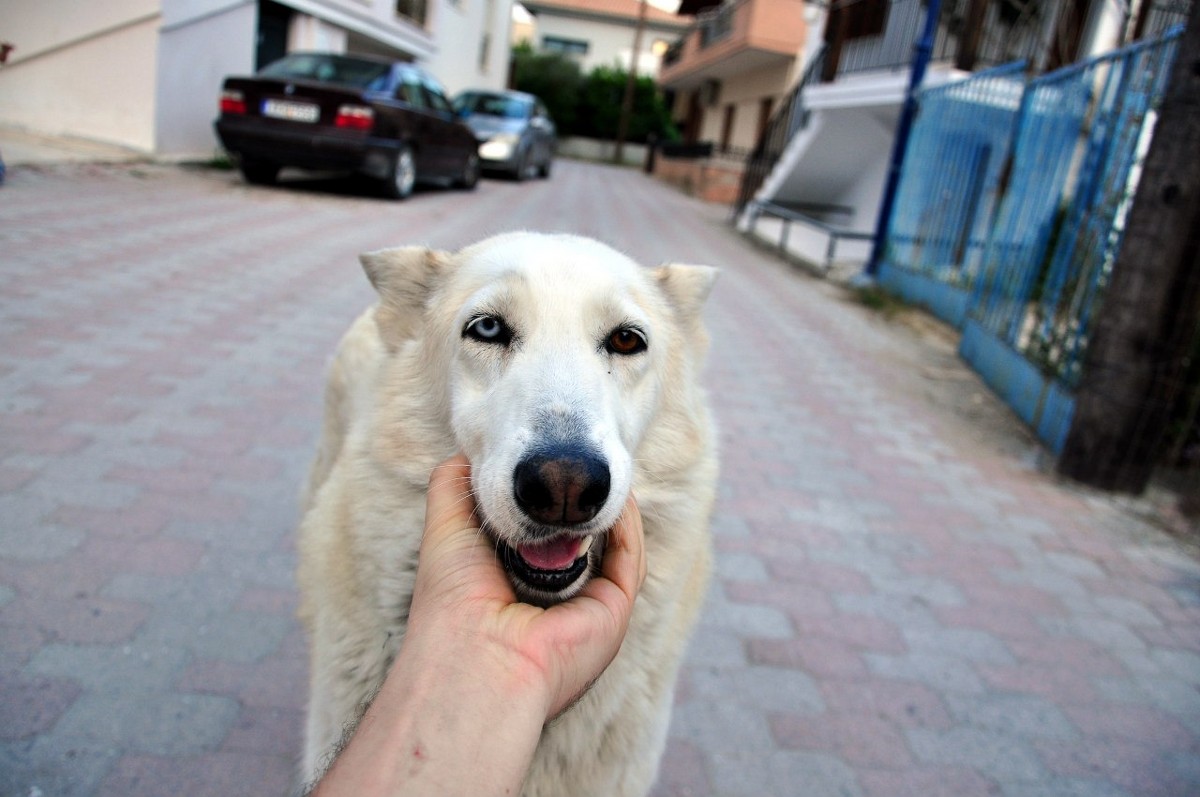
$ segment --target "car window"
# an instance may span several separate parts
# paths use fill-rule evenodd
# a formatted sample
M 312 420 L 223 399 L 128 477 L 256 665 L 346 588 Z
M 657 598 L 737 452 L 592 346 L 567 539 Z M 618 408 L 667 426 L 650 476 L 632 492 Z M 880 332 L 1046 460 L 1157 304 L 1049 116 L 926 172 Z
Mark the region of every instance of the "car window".
M 518 97 L 513 97 L 501 94 L 477 93 L 472 92 L 460 95 L 455 104 L 460 112 L 489 115 L 505 118 L 522 119 L 529 117 L 532 106 L 528 100 Z
M 397 93 L 398 98 L 417 108 L 424 108 L 427 104 L 424 92 L 418 76 L 412 73 L 404 73 L 401 79 L 402 81 Z
M 369 90 L 385 90 L 389 81 L 390 66 L 384 63 L 338 55 L 313 53 L 303 53 L 290 55 L 265 67 L 259 74 L 268 77 L 307 79 L 353 86 Z
M 447 112 L 452 112 L 451 106 L 440 86 L 436 82 L 427 77 L 423 79 L 423 86 L 425 90 L 429 106 L 435 110 Z

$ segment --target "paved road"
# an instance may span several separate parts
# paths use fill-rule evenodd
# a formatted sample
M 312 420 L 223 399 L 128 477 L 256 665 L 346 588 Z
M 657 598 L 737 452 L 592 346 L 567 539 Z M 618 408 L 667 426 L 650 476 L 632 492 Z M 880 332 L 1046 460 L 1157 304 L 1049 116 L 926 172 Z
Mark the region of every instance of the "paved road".
M 673 259 L 717 265 L 724 270 L 708 312 L 713 342 L 708 379 L 721 423 L 724 473 L 715 524 L 718 571 L 680 682 L 669 747 L 656 797 L 691 795 L 977 795 L 1135 797 L 1200 793 L 1200 566 L 1184 549 L 1103 499 L 1068 487 L 1035 468 L 1026 439 L 956 362 L 949 343 L 873 315 L 828 286 L 791 271 L 731 233 L 720 209 L 703 206 L 630 171 L 563 162 L 550 182 L 485 182 L 476 193 L 427 192 L 401 204 L 310 188 L 251 189 L 229 174 L 142 165 L 16 169 L 0 197 L 0 795 L 37 795 L 282 795 L 287 791 L 299 742 L 307 671 L 292 582 L 297 493 L 315 435 L 322 370 L 340 330 L 371 297 L 354 255 L 382 245 L 422 242 L 449 248 L 513 227 L 571 230 L 608 239 L 647 263 Z

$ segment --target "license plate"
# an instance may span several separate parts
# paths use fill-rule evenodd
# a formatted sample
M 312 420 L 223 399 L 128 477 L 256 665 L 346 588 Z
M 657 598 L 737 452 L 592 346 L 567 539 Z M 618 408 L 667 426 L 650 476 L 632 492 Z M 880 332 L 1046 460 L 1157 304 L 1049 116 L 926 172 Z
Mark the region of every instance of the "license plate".
M 318 105 L 307 103 L 270 99 L 265 99 L 262 104 L 261 112 L 263 116 L 297 122 L 313 123 L 319 120 L 320 114 L 320 109 Z

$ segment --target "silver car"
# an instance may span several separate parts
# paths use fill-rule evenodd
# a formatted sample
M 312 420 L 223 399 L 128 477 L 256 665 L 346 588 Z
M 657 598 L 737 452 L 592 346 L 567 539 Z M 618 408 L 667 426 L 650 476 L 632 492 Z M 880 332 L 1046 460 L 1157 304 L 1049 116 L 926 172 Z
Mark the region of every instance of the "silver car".
M 484 169 L 507 173 L 519 181 L 535 174 L 544 178 L 549 177 L 556 148 L 556 127 L 542 102 L 535 95 L 514 91 L 467 90 L 456 96 L 453 109 L 474 132 L 480 143 L 478 154 Z

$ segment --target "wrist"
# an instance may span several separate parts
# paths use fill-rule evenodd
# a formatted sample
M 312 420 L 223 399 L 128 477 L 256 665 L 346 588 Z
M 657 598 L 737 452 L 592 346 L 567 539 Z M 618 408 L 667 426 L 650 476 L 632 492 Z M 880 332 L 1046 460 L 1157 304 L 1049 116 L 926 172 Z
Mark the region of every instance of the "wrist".
M 520 792 L 547 714 L 546 688 L 528 664 L 504 650 L 454 637 L 450 634 L 410 635 L 347 750 L 334 766 L 349 775 L 347 794 L 372 793 L 360 788 L 371 783 L 384 787 L 379 793 L 402 795 L 487 795 Z

